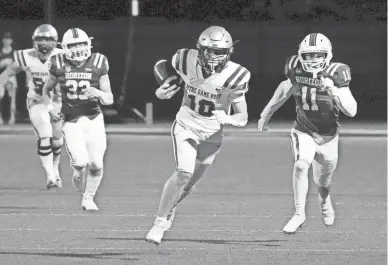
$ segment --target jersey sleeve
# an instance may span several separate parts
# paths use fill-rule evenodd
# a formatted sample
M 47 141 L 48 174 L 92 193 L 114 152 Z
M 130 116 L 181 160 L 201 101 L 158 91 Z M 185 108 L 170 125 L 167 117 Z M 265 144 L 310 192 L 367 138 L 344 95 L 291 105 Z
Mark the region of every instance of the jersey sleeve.
M 233 84 L 229 84 L 228 88 L 232 90 L 229 97 L 231 98 L 232 102 L 232 103 L 236 103 L 240 102 L 245 101 L 245 95 L 248 91 L 249 89 L 249 83 L 251 76 L 251 72 L 244 68 L 240 70 L 238 74 L 237 74 L 232 82 L 234 81 L 234 83 Z
M 105 75 L 108 74 L 109 70 L 109 65 L 108 60 L 106 56 L 100 53 L 96 53 L 94 58 L 93 61 L 93 66 L 97 68 L 99 70 L 101 75 Z
M 189 54 L 189 49 L 179 49 L 174 55 L 171 62 L 173 67 L 177 72 L 178 74 L 182 75 L 187 75 L 187 61 Z
M 20 67 L 27 67 L 27 65 L 24 52 L 23 50 L 15 50 L 13 53 L 14 62 L 15 66 Z
M 285 68 L 285 76 L 288 78 L 292 77 L 291 76 L 291 70 L 295 67 L 296 67 L 299 61 L 298 56 L 296 55 L 292 55 L 294 56 L 289 56 L 286 61 Z
M 328 77 L 332 79 L 334 83 L 335 86 L 339 88 L 342 87 L 348 87 L 350 83 L 351 79 L 351 73 L 350 68 L 348 65 L 340 63 L 336 63 L 328 72 Z

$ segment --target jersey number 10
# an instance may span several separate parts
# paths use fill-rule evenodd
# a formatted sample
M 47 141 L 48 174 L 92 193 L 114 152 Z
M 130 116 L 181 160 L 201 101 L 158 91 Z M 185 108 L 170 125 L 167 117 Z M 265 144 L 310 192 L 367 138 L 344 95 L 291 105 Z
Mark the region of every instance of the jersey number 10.
M 215 107 L 214 102 L 203 99 L 198 100 L 198 102 L 196 102 L 196 98 L 195 95 L 190 95 L 186 96 L 190 99 L 190 110 L 191 108 L 194 112 L 195 111 L 202 116 L 206 117 L 210 117 L 214 114 L 212 113 L 215 109 Z M 198 105 L 198 110 L 196 110 L 196 106 Z
M 89 81 L 85 80 L 75 81 L 77 80 L 67 80 L 65 84 L 69 91 L 67 93 L 67 98 L 71 99 L 72 100 L 77 99 L 82 100 L 86 100 L 89 98 L 83 94 L 82 90 L 90 87 L 91 85 Z
M 302 89 L 302 100 L 303 106 L 302 106 L 304 110 L 318 111 L 318 106 L 316 102 L 316 88 L 310 88 L 309 90 L 307 86 L 303 86 Z M 310 94 L 310 102 L 307 101 L 307 95 Z

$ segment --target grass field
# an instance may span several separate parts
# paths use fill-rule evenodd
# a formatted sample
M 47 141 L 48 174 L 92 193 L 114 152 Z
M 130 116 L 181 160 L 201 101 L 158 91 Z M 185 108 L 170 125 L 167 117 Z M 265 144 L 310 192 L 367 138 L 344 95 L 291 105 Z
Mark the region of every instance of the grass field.
M 174 164 L 170 138 L 166 136 L 146 136 L 112 135 L 108 136 L 110 145 L 106 158 L 106 173 L 97 198 L 100 211 L 93 214 L 80 209 L 81 195 L 75 192 L 70 181 L 71 172 L 67 156 L 63 154 L 62 167 L 64 186 L 62 190 L 46 191 L 43 173 L 36 152 L 36 143 L 33 135 L 0 135 L 0 166 L 2 170 L 0 181 L 0 265 L 45 264 L 55 265 L 66 264 L 166 264 L 170 265 L 233 264 L 342 265 L 382 265 L 387 263 L 386 224 L 386 187 L 386 138 L 358 137 L 341 138 L 340 161 L 334 179 L 332 194 L 337 216 L 334 227 L 326 228 L 321 218 L 316 190 L 310 177 L 307 214 L 307 224 L 295 235 L 284 235 L 281 230 L 293 213 L 291 172 L 292 166 L 291 151 L 288 137 L 228 137 L 216 163 L 197 187 L 196 191 L 181 204 L 171 231 L 166 233 L 166 239 L 159 247 L 146 243 L 144 237 L 153 222 L 164 182 L 173 170 Z

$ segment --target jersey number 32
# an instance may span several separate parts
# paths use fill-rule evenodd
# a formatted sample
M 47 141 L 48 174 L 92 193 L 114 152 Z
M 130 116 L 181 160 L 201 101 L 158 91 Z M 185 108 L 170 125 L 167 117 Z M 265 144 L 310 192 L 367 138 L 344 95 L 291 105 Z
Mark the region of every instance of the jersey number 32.
M 89 98 L 83 94 L 82 90 L 90 87 L 91 85 L 89 81 L 85 80 L 75 81 L 77 80 L 67 80 L 65 85 L 68 88 L 67 97 L 68 98 L 72 100 L 77 99 L 82 100 L 86 100 Z

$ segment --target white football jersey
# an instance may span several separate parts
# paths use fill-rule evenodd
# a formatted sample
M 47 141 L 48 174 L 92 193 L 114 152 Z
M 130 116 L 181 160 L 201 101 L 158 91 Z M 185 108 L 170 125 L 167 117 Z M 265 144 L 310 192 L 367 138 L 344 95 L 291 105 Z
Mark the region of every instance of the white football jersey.
M 194 49 L 179 49 L 172 59 L 172 65 L 185 82 L 184 94 L 181 107 L 176 117 L 177 121 L 183 125 L 193 130 L 205 132 L 211 134 L 222 130 L 222 125 L 216 119 L 213 114 L 213 110 L 223 110 L 227 113 L 230 113 L 231 105 L 234 102 L 238 102 L 245 101 L 245 94 L 248 90 L 248 85 L 251 75 L 249 71 L 245 68 L 236 63 L 229 61 L 224 69 L 219 73 L 215 73 L 204 79 L 201 66 L 198 60 L 198 51 Z
M 36 50 L 32 48 L 31 49 L 19 50 L 14 52 L 14 60 L 16 65 L 23 67 L 28 67 L 27 76 L 28 91 L 27 98 L 36 98 L 42 95 L 42 89 L 50 74 L 49 72 L 50 64 L 50 57 L 60 53 L 64 53 L 62 49 L 55 48 L 45 62 L 42 62 L 39 58 Z M 58 90 L 55 91 L 58 92 Z

